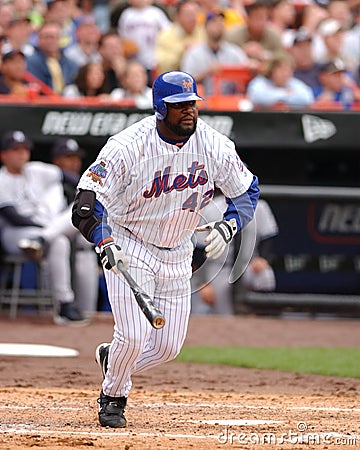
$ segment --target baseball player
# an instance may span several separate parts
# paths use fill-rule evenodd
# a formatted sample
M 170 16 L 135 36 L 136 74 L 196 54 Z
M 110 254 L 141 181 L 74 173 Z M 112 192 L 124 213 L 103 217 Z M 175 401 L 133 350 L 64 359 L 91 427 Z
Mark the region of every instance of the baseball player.
M 71 209 L 66 209 L 66 203 L 64 195 L 60 168 L 53 165 L 37 161 L 30 161 L 32 142 L 21 130 L 14 130 L 3 133 L 0 154 L 1 163 L 0 176 L 4 187 L 0 190 L 0 237 L 1 245 L 5 252 L 14 255 L 25 254 L 38 261 L 46 258 L 51 285 L 58 307 L 58 313 L 53 317 L 56 324 L 82 324 L 87 322 L 74 304 L 74 293 L 71 286 L 70 239 L 78 231 L 71 225 Z
M 238 282 L 234 285 L 229 282 L 234 261 L 238 254 L 241 236 L 236 236 L 229 247 L 229 251 L 222 254 L 219 258 L 206 260 L 202 266 L 194 272 L 192 279 L 192 314 L 217 314 L 230 315 L 234 313 L 233 287 L 241 302 L 247 291 L 273 291 L 276 286 L 275 274 L 267 258 L 271 248 L 270 240 L 279 233 L 276 220 L 268 203 L 260 198 L 256 208 L 254 218 L 255 222 L 256 238 L 252 257 Z M 215 195 L 214 200 L 204 208 L 202 219 L 207 222 L 221 220 L 222 212 L 227 206 L 223 195 Z M 203 240 L 202 233 L 196 233 L 196 256 L 200 254 L 200 264 L 202 261 L 203 248 L 207 245 Z
M 75 294 L 75 303 L 82 313 L 90 319 L 96 311 L 97 307 L 99 282 L 98 276 L 99 270 L 97 254 L 94 251 L 94 246 L 85 239 L 78 230 L 73 227 L 76 233 L 71 239 L 71 250 L 73 262 L 72 269 L 72 282 Z M 73 139 L 64 138 L 60 138 L 55 140 L 51 150 L 52 163 L 61 168 L 64 192 L 68 205 L 73 203 L 76 192 L 76 188 L 82 173 L 82 161 L 85 156 L 84 150 L 80 148 L 77 141 Z
M 110 138 L 100 152 L 96 160 L 81 177 L 73 210 L 73 222 L 86 238 L 97 246 L 105 272 L 109 298 L 115 323 L 112 343 L 99 344 L 96 350 L 96 358 L 104 377 L 99 400 L 99 419 L 101 426 L 126 427 L 124 412 L 132 384 L 132 376 L 161 363 L 174 359 L 180 351 L 185 338 L 190 311 L 190 285 L 193 245 L 191 238 L 201 218 L 201 211 L 212 199 L 216 185 L 227 199 L 227 207 L 222 220 L 202 225 L 201 229 L 208 231 L 206 253 L 209 258 L 218 258 L 233 238 L 253 217 L 259 195 L 258 180 L 243 164 L 236 152 L 234 143 L 198 118 L 197 101 L 204 100 L 198 95 L 196 84 L 192 76 L 184 72 L 173 71 L 160 74 L 153 84 L 153 106 L 155 114 L 145 118 Z M 166 323 L 162 329 L 153 329 L 136 303 L 131 290 L 118 268 L 119 260 L 126 266 L 136 281 L 152 298 L 156 306 L 163 312 Z

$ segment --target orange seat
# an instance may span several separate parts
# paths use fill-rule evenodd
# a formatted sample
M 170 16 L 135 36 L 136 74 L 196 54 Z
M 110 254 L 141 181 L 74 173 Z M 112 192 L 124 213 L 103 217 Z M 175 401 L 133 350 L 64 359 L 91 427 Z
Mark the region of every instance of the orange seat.
M 265 111 L 291 111 L 289 110 L 294 109 L 296 108 L 292 108 L 287 104 L 283 102 L 277 102 L 277 103 L 267 106 L 260 105 L 256 105 L 254 108 L 254 110 Z
M 69 106 L 79 106 L 83 107 L 85 106 L 103 108 L 101 107 L 112 108 L 136 108 L 135 103 L 133 99 L 123 99 L 116 101 L 111 100 L 107 101 L 94 97 L 68 98 L 55 95 L 42 96 L 38 94 L 37 98 L 31 99 L 31 104 L 36 105 L 49 105 L 53 106 L 56 105 L 60 106 L 64 105 Z M 25 96 L 21 96 L 13 94 L 0 94 L 0 104 L 19 104 L 17 105 L 29 104 L 29 98 Z
M 337 111 L 344 110 L 344 105 L 340 102 L 335 101 L 315 100 L 310 107 L 311 110 L 330 111 Z
M 354 102 L 350 109 L 353 111 L 359 111 L 360 109 L 360 102 L 356 101 L 357 102 Z
M 213 95 L 223 95 L 222 89 L 222 85 L 224 81 L 230 82 L 234 83 L 236 90 L 235 94 L 245 94 L 246 90 L 248 84 L 254 76 L 254 75 L 248 67 L 243 66 L 223 65 L 221 70 L 213 75 Z
M 204 109 L 220 111 L 242 111 L 251 110 L 252 106 L 248 99 L 243 95 L 212 95 L 207 97 L 205 102 Z

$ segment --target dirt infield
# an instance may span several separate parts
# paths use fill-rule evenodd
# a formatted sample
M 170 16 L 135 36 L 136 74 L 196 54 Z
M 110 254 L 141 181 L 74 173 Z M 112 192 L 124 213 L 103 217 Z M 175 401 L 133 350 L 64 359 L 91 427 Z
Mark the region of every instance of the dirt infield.
M 54 326 L 48 317 L 19 318 L 14 322 L 0 315 L 0 342 L 49 344 L 75 348 L 79 351 L 79 357 L 65 358 L 0 356 L 0 449 L 15 450 L 32 447 L 38 449 L 150 449 L 178 450 L 227 448 L 302 449 L 360 448 L 360 380 L 356 379 L 293 374 L 284 372 L 189 364 L 174 361 L 134 377 L 134 386 L 129 399 L 127 411 L 128 427 L 123 430 L 104 429 L 98 426 L 96 400 L 99 393 L 101 378 L 99 369 L 94 362 L 94 350 L 98 343 L 112 339 L 112 318 L 103 314 L 87 327 L 78 328 Z M 192 316 L 186 345 L 305 346 L 360 346 L 360 329 L 358 321 L 342 320 L 292 320 L 252 317 L 235 317 L 221 318 Z

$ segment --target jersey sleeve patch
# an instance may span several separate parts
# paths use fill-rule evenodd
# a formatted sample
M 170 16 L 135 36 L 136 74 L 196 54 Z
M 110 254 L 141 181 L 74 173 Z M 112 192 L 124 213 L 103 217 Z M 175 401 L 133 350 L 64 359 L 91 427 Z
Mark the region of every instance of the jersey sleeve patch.
M 94 165 L 89 168 L 87 173 L 86 176 L 91 178 L 90 179 L 95 183 L 99 183 L 101 187 L 102 185 L 103 187 L 103 180 L 106 178 L 107 174 L 106 164 L 103 160 L 99 163 Z

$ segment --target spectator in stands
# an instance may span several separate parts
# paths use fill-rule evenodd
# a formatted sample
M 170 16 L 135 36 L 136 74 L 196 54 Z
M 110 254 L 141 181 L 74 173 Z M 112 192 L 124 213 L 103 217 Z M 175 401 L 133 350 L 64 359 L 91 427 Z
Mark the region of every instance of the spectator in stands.
M 321 66 L 321 64 L 314 61 L 312 50 L 312 38 L 306 29 L 299 29 L 294 36 L 293 43 L 288 49 L 289 52 L 293 58 L 294 62 L 294 77 L 302 81 L 312 88 L 314 94 L 318 90 L 320 85 L 319 78 L 319 73 Z
M 101 35 L 100 31 L 96 25 L 92 20 L 83 20 L 78 26 L 76 30 L 76 42 L 65 49 L 64 52 L 65 56 L 75 62 L 78 68 L 90 62 L 101 61 L 101 56 L 98 51 L 99 43 Z
M 207 14 L 221 9 L 224 15 L 226 29 L 227 29 L 235 25 L 243 25 L 245 22 L 246 12 L 243 6 L 243 1 L 239 0 L 221 1 L 223 0 L 197 0 L 200 7 L 200 11 L 198 15 L 198 23 L 201 25 L 205 25 Z
M 96 24 L 100 30 L 102 34 L 107 33 L 110 29 L 110 12 L 111 4 L 116 4 L 117 2 L 109 0 L 92 0 L 92 11 Z
M 10 21 L 5 31 L 5 37 L 2 44 L 1 52 L 4 54 L 9 52 L 12 50 L 19 50 L 23 52 L 25 56 L 29 56 L 33 54 L 34 48 L 29 41 L 31 35 L 33 31 L 30 21 L 27 17 L 22 18 L 15 18 Z
M 192 74 L 197 82 L 203 86 L 205 96 L 213 94 L 212 79 L 212 75 L 221 69 L 222 66 L 227 65 L 247 66 L 248 62 L 248 58 L 243 50 L 237 46 L 224 40 L 225 30 L 224 16 L 222 11 L 208 13 L 205 26 L 206 38 L 206 42 L 193 46 L 184 53 L 181 65 L 181 70 Z M 224 94 L 228 94 L 235 93 L 233 84 L 229 83 L 224 83 Z
M 283 49 L 283 47 L 280 33 L 269 23 L 269 2 L 265 0 L 256 0 L 245 7 L 247 14 L 246 24 L 242 25 L 235 25 L 228 30 L 224 39 L 241 47 L 245 52 L 250 60 L 250 66 L 254 69 L 259 71 L 263 70 L 266 62 L 274 53 L 277 53 Z
M 26 97 L 30 102 L 42 95 L 56 97 L 56 95 L 51 88 L 46 85 L 29 72 L 26 70 L 26 59 L 24 54 L 18 50 L 13 50 L 3 55 L 1 59 L 2 63 L 2 69 L 0 73 L 0 94 L 7 94 L 16 95 L 20 97 Z
M 9 94 L 27 98 L 29 94 L 29 84 L 25 81 L 26 67 L 26 62 L 24 54 L 18 50 L 14 50 L 7 53 L 2 56 L 2 62 L 0 78 L 0 95 Z
M 360 89 L 350 75 L 346 72 L 344 64 L 341 60 L 336 60 L 323 64 L 320 70 L 319 76 L 320 86 L 316 93 L 316 101 L 313 106 L 320 102 L 338 102 L 342 104 L 345 109 L 351 108 L 354 101 L 360 101 Z
M 46 7 L 43 2 L 39 2 L 31 0 L 11 0 L 14 8 L 14 18 L 27 18 L 31 21 L 31 25 L 35 27 L 41 23 L 40 21 L 42 16 L 46 11 Z
M 321 6 L 320 2 L 313 1 L 309 2 L 305 1 L 297 11 L 297 29 L 302 28 L 306 30 L 312 37 L 314 36 L 320 23 L 324 20 L 328 18 L 328 13 L 325 6 Z
M 335 19 L 331 18 L 332 19 L 326 18 L 325 20 L 321 21 L 314 35 L 313 44 L 313 49 L 314 59 L 320 63 L 324 63 L 330 61 L 334 58 L 338 56 L 339 51 L 341 50 L 343 39 L 343 29 L 339 21 Z
M 345 0 L 330 0 L 327 5 L 326 8 L 328 14 L 328 18 L 331 18 L 336 20 L 340 23 L 343 30 L 351 29 L 350 28 L 352 25 L 352 14 L 350 8 L 350 3 Z
M 354 76 L 359 86 L 360 84 L 360 30 L 360 6 L 354 9 L 353 14 L 354 24 L 352 28 L 348 29 L 344 32 L 344 37 L 343 44 L 341 52 L 347 60 L 349 56 L 353 58 L 356 57 L 355 65 L 357 65 L 358 69 L 357 74 L 355 71 Z
M 185 51 L 194 45 L 205 41 L 205 34 L 204 27 L 197 24 L 197 19 L 199 11 L 198 3 L 193 0 L 182 0 L 177 3 L 174 17 L 174 21 L 171 26 L 159 32 L 157 36 L 155 49 L 156 57 L 156 68 L 157 72 L 161 73 L 174 70 L 180 70 L 181 61 Z
M 80 233 L 76 233 L 74 237 L 71 241 L 73 266 L 72 270 L 75 295 L 75 304 L 84 315 L 89 318 L 96 312 L 97 308 L 98 291 L 99 283 L 99 268 L 98 259 L 93 245 L 88 242 Z M 59 138 L 54 143 L 51 151 L 52 163 L 61 169 L 64 192 L 68 205 L 72 204 L 76 193 L 76 188 L 82 172 L 82 162 L 85 155 L 85 151 L 79 147 L 78 143 L 75 139 Z
M 215 314 L 230 315 L 234 313 L 233 285 L 229 281 L 241 242 L 240 236 L 231 244 L 228 252 L 225 252 L 216 260 L 206 259 L 204 252 L 205 244 L 203 233 L 197 232 L 195 236 L 195 248 L 193 260 L 192 295 L 192 314 Z M 240 289 L 242 295 L 249 291 L 273 291 L 276 286 L 275 275 L 269 261 L 271 254 L 270 240 L 278 234 L 278 227 L 274 216 L 268 203 L 263 200 L 259 200 L 254 219 L 254 223 L 256 235 L 255 246 L 249 263 L 236 285 L 236 289 Z M 201 223 L 207 223 L 222 219 L 222 213 L 227 207 L 224 197 L 217 193 L 212 201 L 202 211 Z
M 76 43 L 76 29 L 78 24 L 76 20 L 72 17 L 72 10 L 69 6 L 69 0 L 46 0 L 47 8 L 44 18 L 45 22 L 57 22 L 60 26 L 60 48 L 64 49 L 73 44 Z
M 7 29 L 8 25 L 10 22 L 14 17 L 14 7 L 12 2 L 1 2 L 0 5 L 0 41 L 2 41 L 5 37 L 5 30 Z
M 67 0 L 67 7 L 69 11 L 68 13 L 74 22 L 76 27 L 85 20 L 86 21 L 91 21 L 96 24 L 95 19 L 92 11 L 90 6 L 88 0 Z M 94 0 L 90 0 L 92 4 Z
M 45 22 L 39 31 L 38 38 L 38 47 L 35 48 L 35 52 L 27 60 L 27 66 L 29 71 L 48 86 L 52 88 L 55 93 L 61 95 L 65 86 L 73 83 L 77 71 L 77 67 L 75 63 L 64 55 L 63 51 L 60 46 L 60 36 L 61 30 L 60 25 L 56 22 Z
M 357 76 L 359 63 L 359 56 L 343 52 L 344 34 L 344 30 L 340 22 L 334 19 L 327 19 L 320 23 L 317 35 L 314 36 L 313 45 L 314 58 L 317 62 L 324 63 L 331 61 L 335 59 L 340 59 L 344 62 L 346 69 L 350 71 L 355 76 Z
M 104 87 L 105 91 L 110 92 L 121 86 L 119 83 L 125 70 L 127 62 L 124 52 L 122 41 L 117 33 L 111 31 L 101 36 L 99 43 L 99 53 L 102 59 L 102 62 L 105 73 Z
M 113 101 L 126 100 L 133 100 L 136 107 L 140 109 L 152 109 L 153 104 L 152 89 L 147 84 L 148 79 L 146 70 L 142 64 L 136 61 L 129 61 L 127 65 L 121 81 L 122 88 L 117 88 L 111 92 L 110 96 Z
M 23 14 L 30 19 L 31 25 L 35 33 L 40 27 L 43 23 L 45 14 L 47 9 L 45 1 L 31 0 L 13 0 L 16 8 L 18 3 L 19 2 L 23 2 L 28 3 L 29 6 L 26 8 L 27 12 Z
M 92 97 L 96 97 L 103 100 L 108 100 L 109 96 L 104 85 L 105 75 L 103 67 L 101 62 L 90 62 L 81 67 L 80 68 L 75 78 L 74 83 L 65 87 L 63 91 L 63 97 L 69 98 Z
M 129 6 L 124 10 L 119 19 L 118 26 L 118 31 L 120 38 L 132 41 L 136 44 L 138 51 L 135 58 L 147 69 L 148 79 L 148 85 L 151 86 L 154 73 L 156 69 L 156 63 L 155 46 L 158 33 L 162 30 L 170 26 L 171 22 L 163 10 L 153 3 L 153 0 L 129 0 Z
M 71 215 L 70 210 L 63 211 L 66 205 L 61 180 L 61 172 L 58 167 L 40 162 L 29 162 L 32 144 L 28 137 L 20 130 L 6 132 L 3 136 L 0 155 L 2 164 L 0 171 L 1 178 L 7 189 L 0 190 L 1 244 L 6 253 L 17 255 L 23 252 L 34 260 L 47 259 L 50 280 L 54 295 L 58 303 L 58 313 L 54 319 L 57 324 L 74 323 L 84 323 L 83 317 L 74 305 L 74 295 L 71 285 L 70 252 L 70 242 L 63 230 L 75 230 L 71 223 Z M 47 244 L 38 239 L 39 234 L 47 237 Z
M 128 8 L 130 6 L 127 0 L 121 0 L 116 2 L 111 5 L 110 16 L 110 27 L 109 31 L 110 31 L 117 28 L 120 17 L 124 10 Z
M 290 55 L 285 53 L 280 53 L 269 60 L 265 71 L 263 75 L 258 75 L 250 81 L 247 90 L 247 96 L 255 107 L 271 108 L 271 107 L 284 105 L 292 109 L 306 108 L 312 104 L 314 100 L 312 89 L 300 80 L 294 77 L 293 73 L 294 67 L 294 62 Z
M 295 20 L 296 16 L 296 12 L 294 3 L 290 0 L 275 0 L 272 4 L 270 8 L 270 22 L 273 26 L 281 35 L 282 45 L 286 48 L 292 45 L 293 39 Z

